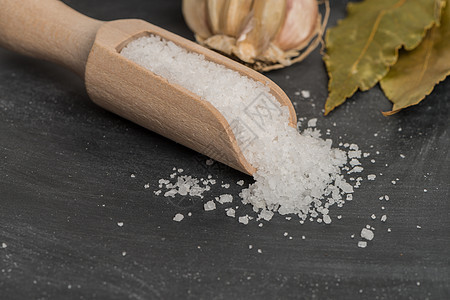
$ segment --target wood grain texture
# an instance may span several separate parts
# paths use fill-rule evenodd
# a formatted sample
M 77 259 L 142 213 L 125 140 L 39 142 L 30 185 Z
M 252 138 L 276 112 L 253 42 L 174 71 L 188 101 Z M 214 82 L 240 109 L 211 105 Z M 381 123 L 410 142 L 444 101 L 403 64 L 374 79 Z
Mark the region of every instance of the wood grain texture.
M 0 0 L 0 46 L 4 47 L 22 54 L 37 58 L 51 61 L 64 66 L 72 70 L 82 77 L 84 76 L 85 65 L 97 31 L 103 22 L 87 17 L 81 14 L 72 9 L 60 1 L 52 0 Z

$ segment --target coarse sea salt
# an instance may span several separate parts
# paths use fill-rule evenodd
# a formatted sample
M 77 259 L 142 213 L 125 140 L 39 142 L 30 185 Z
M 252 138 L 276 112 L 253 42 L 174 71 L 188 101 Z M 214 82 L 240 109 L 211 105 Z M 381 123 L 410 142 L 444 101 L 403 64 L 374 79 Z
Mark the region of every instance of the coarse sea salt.
M 332 141 L 320 139 L 320 131 L 310 128 L 301 133 L 295 128 L 289 127 L 289 112 L 287 107 L 282 107 L 270 91 L 269 87 L 218 64 L 206 60 L 204 56 L 195 53 L 191 53 L 169 41 L 152 35 L 136 39 L 128 44 L 121 52 L 123 56 L 136 63 L 165 78 L 171 83 L 178 84 L 214 105 L 230 124 L 234 124 L 232 130 L 245 157 L 257 170 L 254 176 L 255 182 L 239 194 L 243 203 L 253 205 L 254 212 L 267 211 L 283 214 L 297 214 L 303 221 L 309 215 L 321 216 L 326 224 L 330 220 L 326 212 L 318 213 L 325 205 L 330 206 L 336 203 L 341 207 L 344 200 L 342 196 L 353 192 L 353 188 L 341 174 L 341 170 L 348 161 L 346 152 L 332 147 Z M 169 190 L 164 195 L 172 197 L 177 194 L 195 196 L 200 196 L 207 188 L 190 176 L 179 176 L 176 183 L 164 183 Z M 349 158 L 361 158 L 361 151 L 352 143 Z M 363 168 L 356 165 L 350 172 L 361 172 Z M 205 210 L 211 209 L 214 202 L 210 201 L 205 206 Z M 308 126 L 315 126 L 316 120 L 310 119 Z M 254 112 L 259 112 L 256 118 Z M 184 171 L 178 168 L 179 173 Z

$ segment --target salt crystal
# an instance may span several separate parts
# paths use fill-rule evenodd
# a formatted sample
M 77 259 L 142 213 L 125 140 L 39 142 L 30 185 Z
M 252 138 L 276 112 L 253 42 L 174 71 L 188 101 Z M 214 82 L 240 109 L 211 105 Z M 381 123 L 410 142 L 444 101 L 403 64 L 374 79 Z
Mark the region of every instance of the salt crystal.
M 288 236 L 288 232 L 285 232 L 284 235 L 285 237 Z
M 225 184 L 221 185 L 221 187 L 228 189 L 230 186 L 230 184 Z
M 358 247 L 363 248 L 367 247 L 367 242 L 365 241 L 358 241 Z
M 300 93 L 301 92 L 297 91 L 293 93 L 297 96 L 301 95 L 300 94 Z
M 148 183 L 144 185 L 144 188 L 147 189 L 150 187 L 150 184 Z
M 238 218 L 239 223 L 241 223 L 245 225 L 247 225 L 249 222 L 249 216 L 247 215 L 243 216 L 242 216 Z
M 216 201 L 220 203 L 220 204 L 229 203 L 233 201 L 233 196 L 229 194 L 222 194 L 224 195 L 220 195 L 218 200 Z
M 417 229 L 421 229 L 422 227 L 419 225 L 416 226 Z
M 372 214 L 371 217 L 374 221 L 376 219 L 376 215 L 374 214 Z
M 259 249 L 256 251 L 261 254 L 263 252 L 261 251 L 263 250 Z
M 388 228 L 387 231 L 390 232 L 391 232 L 391 228 Z
M 310 119 L 308 122 L 308 127 L 316 127 L 317 123 L 317 118 L 312 118 L 314 119 Z
M 244 185 L 244 180 L 239 180 L 238 182 L 237 180 L 237 185 L 242 186 Z
M 371 240 L 374 238 L 374 234 L 372 230 L 364 228 L 361 231 L 361 237 L 365 239 L 370 241 Z
M 126 256 L 127 254 L 126 250 L 125 252 L 124 250 L 122 253 L 122 256 Z
M 375 174 L 371 174 L 367 176 L 368 178 L 368 180 L 375 180 L 376 179 L 376 175 Z
M 352 235 L 350 236 L 353 240 L 355 236 L 355 234 L 352 234 Z
M 329 215 L 324 215 L 323 218 L 324 223 L 326 224 L 330 224 L 332 221 Z
M 387 218 L 387 216 L 386 215 L 382 215 L 381 219 L 379 219 L 383 222 L 386 222 Z
M 215 210 L 216 209 L 216 205 L 214 201 L 212 200 L 209 201 L 204 204 L 204 210 L 207 211 Z
M 177 173 L 182 173 L 184 170 L 180 168 L 181 169 L 176 170 L 179 172 Z
M 131 178 L 135 178 L 136 177 L 135 174 L 131 174 L 130 176 Z
M 259 223 L 258 227 L 259 225 L 259 227 L 263 227 L 263 223 Z
M 192 215 L 192 213 L 190 212 L 188 212 L 188 216 L 191 217 Z
M 3 249 L 7 248 L 7 244 L 3 242 L 1 245 Z
M 371 163 L 375 163 L 375 159 L 371 159 Z
M 226 210 L 225 208 L 226 214 L 227 216 L 232 217 L 234 218 L 235 216 L 235 210 L 232 208 L 227 208 Z
M 183 215 L 179 213 L 177 213 L 174 217 L 173 219 L 174 221 L 179 222 L 183 220 L 184 219 L 184 215 Z
M 265 209 L 263 209 L 259 214 L 257 220 L 263 219 L 267 221 L 270 221 L 272 218 L 274 214 L 273 212 Z
M 301 93 L 302 97 L 305 98 L 309 98 L 310 96 L 310 92 L 307 90 L 302 90 Z
M 424 189 L 424 192 L 427 192 L 427 189 Z
M 400 155 L 401 158 L 405 158 L 405 155 L 401 154 Z
M 210 166 L 214 164 L 214 160 L 210 159 L 207 159 L 205 163 L 206 163 L 207 166 Z
M 387 195 L 384 196 L 384 197 L 386 201 L 389 201 L 390 199 L 391 198 Z
M 346 200 L 349 201 L 353 200 L 353 195 L 351 194 L 347 194 L 346 196 Z
M 306 236 L 303 235 L 302 238 L 304 241 L 306 238 Z
M 338 215 L 337 218 L 337 219 L 341 220 L 339 219 L 342 219 L 342 215 Z
M 120 228 L 121 227 L 125 224 L 122 222 L 117 222 L 117 224 Z
M 248 248 L 251 249 L 253 248 L 253 245 L 249 245 Z

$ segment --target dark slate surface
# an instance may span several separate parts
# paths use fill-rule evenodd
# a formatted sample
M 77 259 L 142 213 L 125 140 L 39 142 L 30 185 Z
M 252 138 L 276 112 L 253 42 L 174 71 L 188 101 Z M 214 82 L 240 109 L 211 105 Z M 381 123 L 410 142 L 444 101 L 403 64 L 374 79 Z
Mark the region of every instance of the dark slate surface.
M 225 298 L 382 299 L 449 299 L 450 288 L 449 143 L 448 132 L 450 81 L 446 80 L 420 105 L 388 118 L 383 117 L 379 111 L 390 109 L 390 104 L 378 87 L 364 93 L 359 93 L 327 118 L 320 113 L 326 97 L 327 77 L 318 51 L 302 63 L 268 75 L 295 101 L 299 117 L 317 117 L 320 130 L 331 129 L 332 140 L 356 143 L 371 156 L 363 161 L 365 168 L 364 175 L 377 174 L 376 181 L 365 181 L 355 193 L 353 201 L 331 211 L 334 221 L 330 226 L 314 223 L 301 224 L 277 217 L 260 229 L 255 222 L 245 226 L 224 215 L 223 209 L 204 213 L 201 201 L 190 202 L 179 198 L 169 201 L 152 193 L 161 177 L 167 178 L 174 166 L 185 169 L 191 175 L 204 178 L 209 172 L 198 161 L 198 154 L 103 110 L 90 102 L 80 79 L 60 67 L 0 50 L 0 243 L 6 243 L 8 248 L 0 249 L 0 299 L 114 299 Z M 186 37 L 193 38 L 182 19 L 178 1 L 151 1 L 147 0 L 105 1 L 70 0 L 66 2 L 83 13 L 101 19 L 142 18 Z M 367 223 L 375 227 L 375 238 L 365 250 L 357 247 L 357 238 L 353 239 Z M 215 178 L 231 183 L 243 178 L 249 183 L 251 178 L 225 167 L 212 171 Z M 334 1 L 330 24 L 344 16 L 344 1 Z M 312 100 L 306 100 L 294 94 L 299 89 L 311 90 Z M 194 214 L 180 223 L 171 220 L 177 212 Z M 387 223 L 371 220 L 372 213 L 381 216 L 384 205 Z M 233 183 L 229 191 L 236 196 L 239 190 Z M 390 195 L 390 201 L 379 201 L 378 196 Z M 224 192 L 219 186 L 209 196 Z M 145 183 L 150 183 L 150 189 L 142 188 Z M 282 236 L 287 231 L 292 240 Z M 397 185 L 390 183 L 398 177 Z

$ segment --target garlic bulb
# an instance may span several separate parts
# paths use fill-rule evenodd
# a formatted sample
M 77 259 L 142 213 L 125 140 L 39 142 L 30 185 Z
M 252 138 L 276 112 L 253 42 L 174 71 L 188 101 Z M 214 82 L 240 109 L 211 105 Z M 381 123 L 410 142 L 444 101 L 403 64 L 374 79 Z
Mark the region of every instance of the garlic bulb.
M 318 10 L 319 3 L 315 0 L 183 0 L 182 8 L 184 17 L 188 26 L 195 34 L 196 41 L 207 47 L 221 52 L 227 55 L 238 59 L 247 65 L 259 71 L 267 71 L 282 68 L 302 60 L 313 50 L 317 47 L 321 40 L 328 17 L 329 9 L 329 2 L 325 0 L 326 13 L 323 19 Z

